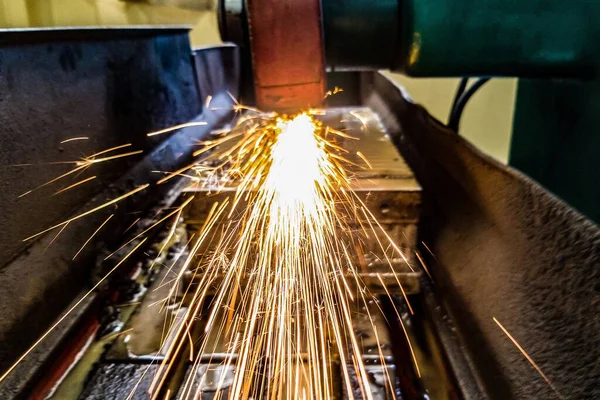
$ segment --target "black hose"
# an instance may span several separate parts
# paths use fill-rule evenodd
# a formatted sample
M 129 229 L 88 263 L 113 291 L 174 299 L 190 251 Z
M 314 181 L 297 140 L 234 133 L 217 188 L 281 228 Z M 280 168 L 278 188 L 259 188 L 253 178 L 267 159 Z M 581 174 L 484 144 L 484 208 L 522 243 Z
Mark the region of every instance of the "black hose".
M 489 78 L 479 78 L 476 82 L 471 85 L 467 90 L 462 93 L 460 97 L 453 106 L 450 116 L 448 124 L 449 128 L 457 132 L 459 128 L 461 118 L 464 110 L 467 104 L 473 95 L 484 85 L 491 79 Z M 461 80 L 461 87 L 463 83 Z
M 457 88 L 452 105 L 450 109 L 450 116 L 455 108 L 460 98 L 464 92 L 466 90 L 469 78 L 462 78 Z

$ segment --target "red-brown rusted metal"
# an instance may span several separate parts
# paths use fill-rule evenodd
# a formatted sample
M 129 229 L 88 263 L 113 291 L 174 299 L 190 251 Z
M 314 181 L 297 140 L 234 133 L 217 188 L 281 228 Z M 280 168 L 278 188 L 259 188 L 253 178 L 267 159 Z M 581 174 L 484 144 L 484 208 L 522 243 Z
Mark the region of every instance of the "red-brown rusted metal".
M 326 85 L 325 76 L 320 0 L 247 0 L 247 6 L 251 48 L 252 52 L 257 107 L 266 110 L 278 110 L 299 109 L 319 106 L 323 102 Z

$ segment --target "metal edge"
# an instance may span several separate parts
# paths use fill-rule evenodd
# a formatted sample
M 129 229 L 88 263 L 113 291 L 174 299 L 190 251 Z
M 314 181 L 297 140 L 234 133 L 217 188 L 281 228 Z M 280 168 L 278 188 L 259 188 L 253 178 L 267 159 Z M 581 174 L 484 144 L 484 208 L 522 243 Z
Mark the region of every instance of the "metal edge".
M 97 40 L 124 39 L 153 36 L 157 34 L 177 34 L 188 33 L 193 27 L 189 25 L 136 25 L 132 26 L 94 26 L 72 27 L 45 27 L 0 29 L 0 45 L 21 45 L 31 43 L 40 43 L 62 41 Z

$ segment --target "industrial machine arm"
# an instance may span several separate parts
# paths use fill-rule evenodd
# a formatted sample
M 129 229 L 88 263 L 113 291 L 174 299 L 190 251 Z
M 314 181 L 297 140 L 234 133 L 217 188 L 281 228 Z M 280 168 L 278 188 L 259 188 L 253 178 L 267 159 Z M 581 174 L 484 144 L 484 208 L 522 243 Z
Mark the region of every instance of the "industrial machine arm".
M 598 25 L 594 16 L 600 15 L 600 3 L 583 0 L 560 1 L 552 0 L 323 0 L 220 0 L 220 26 L 223 40 L 234 42 L 251 50 L 258 106 L 276 109 L 316 105 L 322 100 L 325 87 L 325 67 L 335 70 L 350 69 L 388 69 L 419 77 L 486 76 L 503 76 L 561 78 L 588 78 L 594 76 L 599 61 L 600 47 L 588 40 L 598 36 Z

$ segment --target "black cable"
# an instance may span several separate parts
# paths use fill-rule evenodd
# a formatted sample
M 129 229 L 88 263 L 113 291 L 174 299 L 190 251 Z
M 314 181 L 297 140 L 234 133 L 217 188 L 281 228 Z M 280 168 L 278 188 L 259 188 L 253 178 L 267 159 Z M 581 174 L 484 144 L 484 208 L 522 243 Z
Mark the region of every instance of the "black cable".
M 466 89 L 467 87 L 469 78 L 462 78 L 457 88 L 452 105 L 450 109 L 450 116 L 455 108 L 460 98 Z
M 467 90 L 462 93 L 460 97 L 452 108 L 448 124 L 449 128 L 457 132 L 459 127 L 461 118 L 464 110 L 468 102 L 475 93 L 484 85 L 491 79 L 489 78 L 479 78 L 476 82 L 471 85 Z M 461 80 L 461 85 L 463 83 Z

